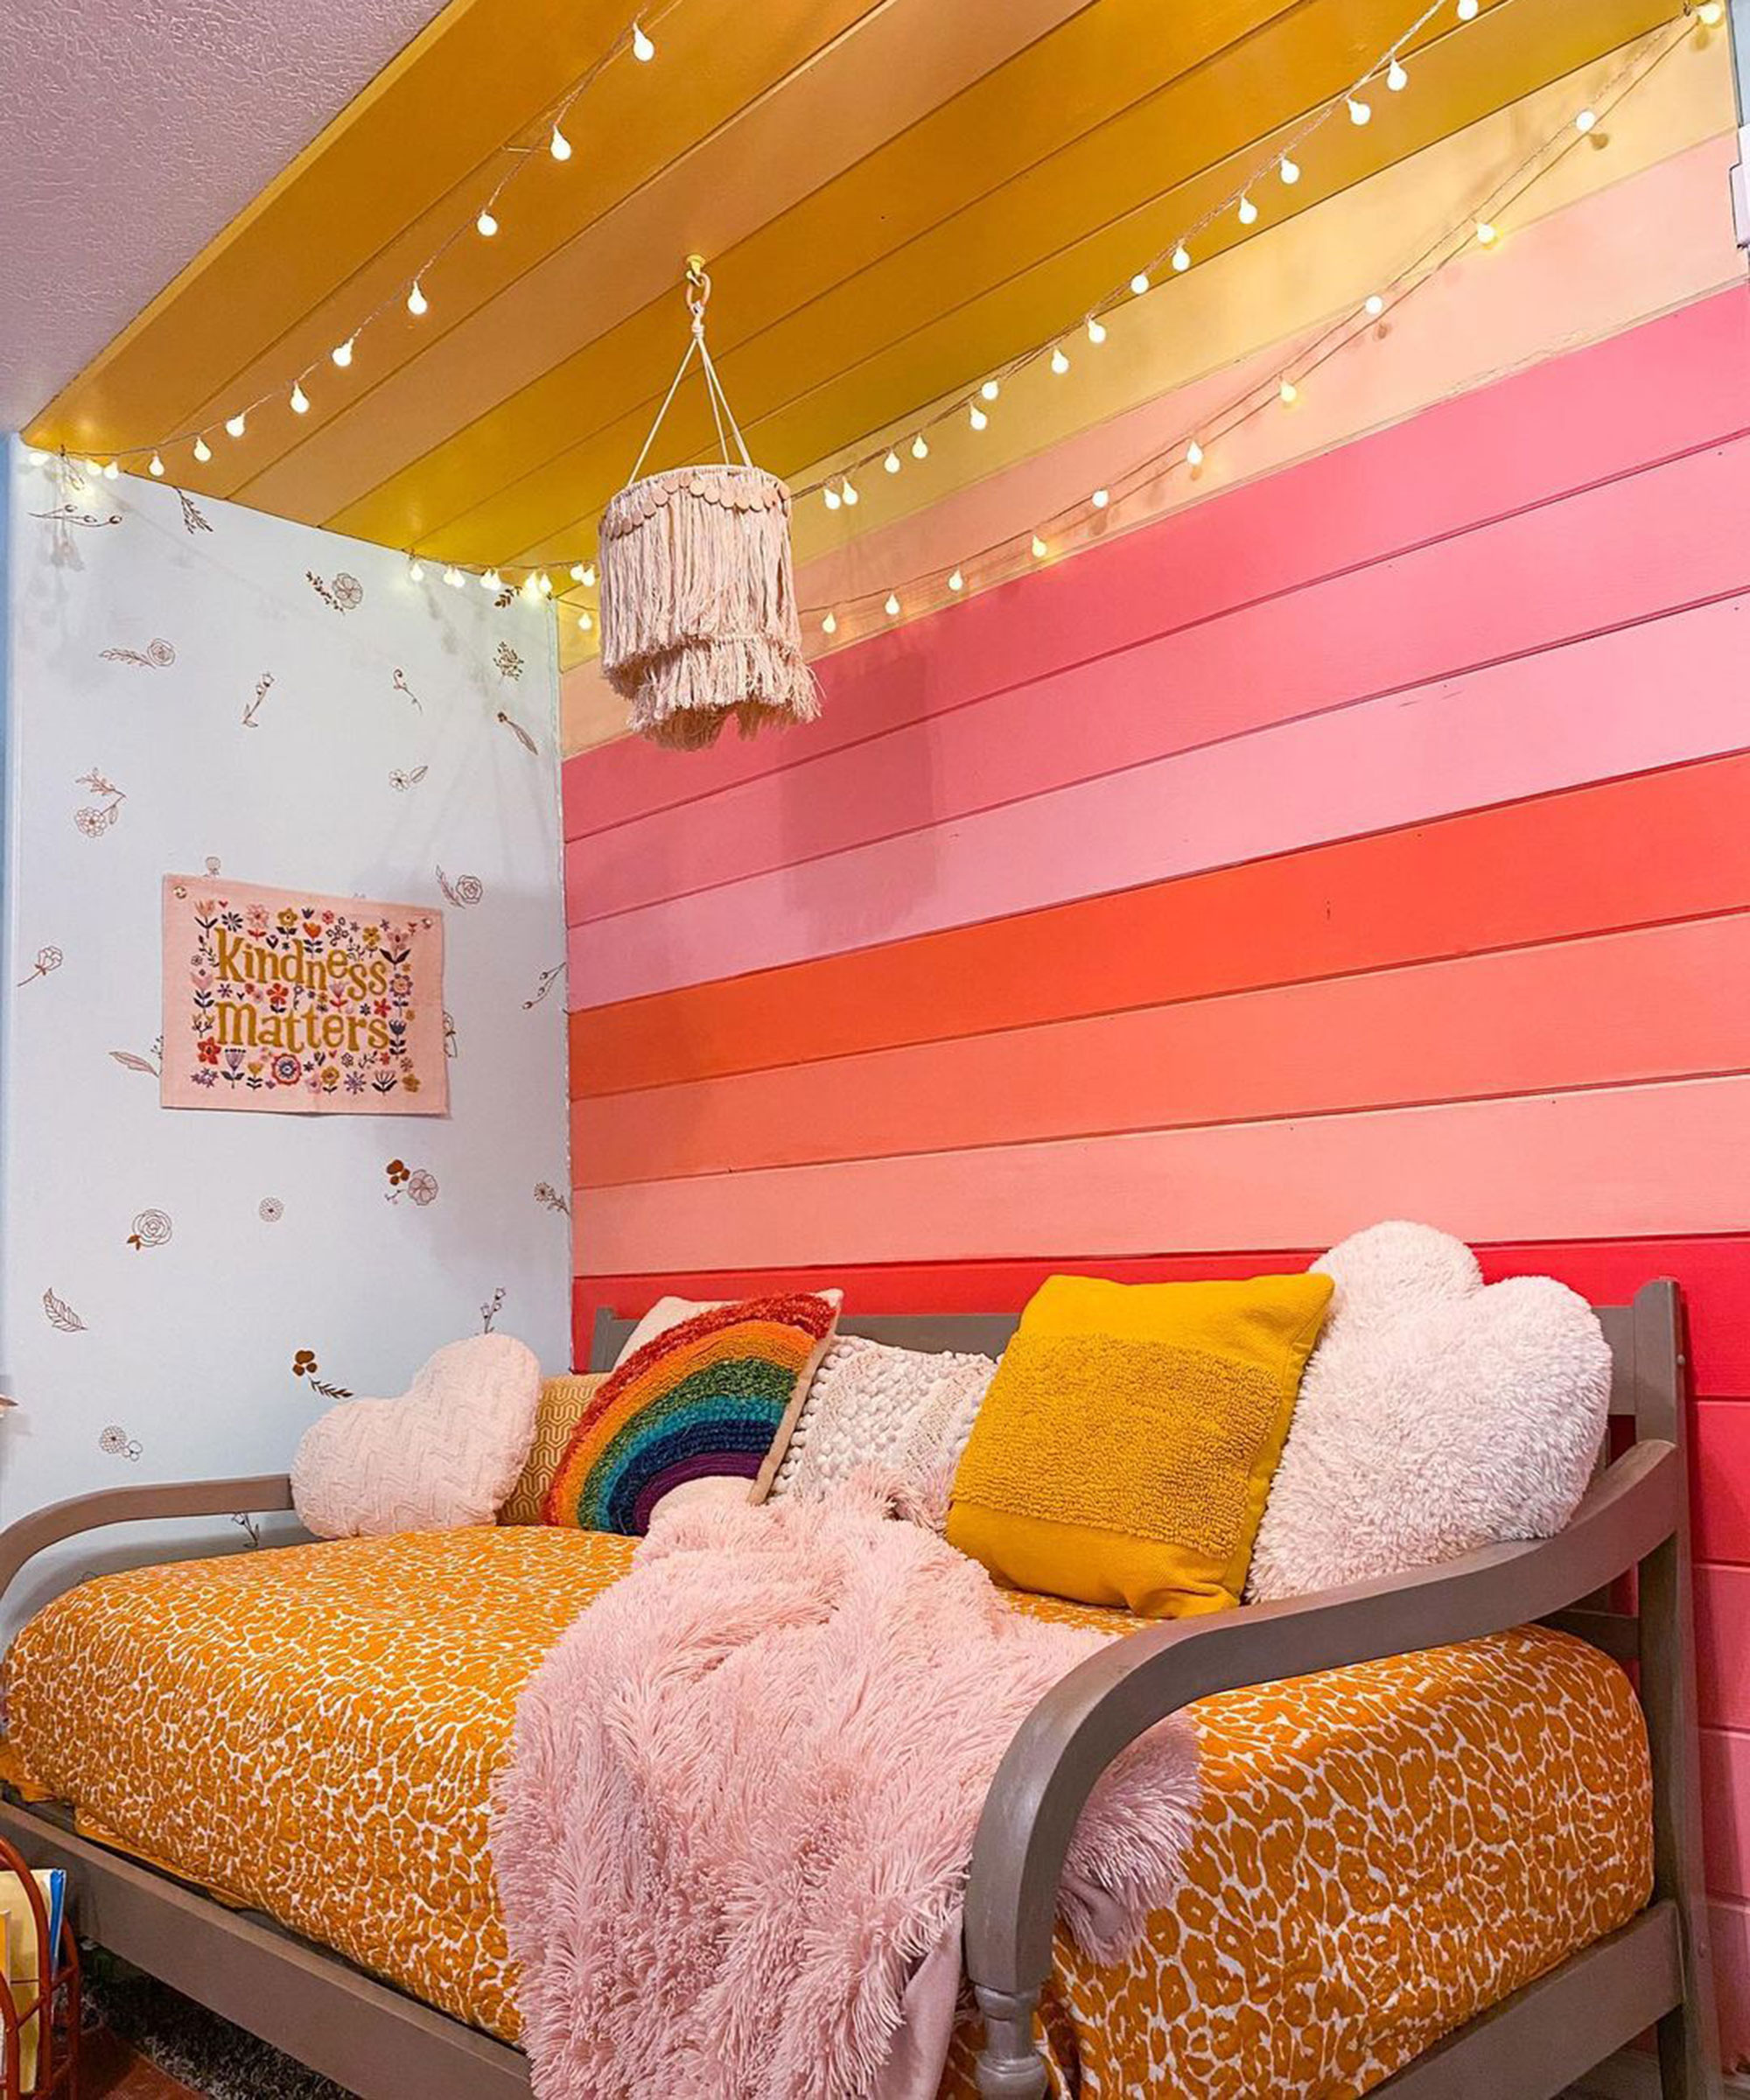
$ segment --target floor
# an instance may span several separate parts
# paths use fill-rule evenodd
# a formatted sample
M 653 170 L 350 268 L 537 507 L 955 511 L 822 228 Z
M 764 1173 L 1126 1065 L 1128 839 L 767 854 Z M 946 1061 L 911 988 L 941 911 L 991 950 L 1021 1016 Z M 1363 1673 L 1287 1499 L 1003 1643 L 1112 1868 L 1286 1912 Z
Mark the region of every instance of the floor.
M 82 2050 L 80 2100 L 200 2100 L 196 2090 L 159 2070 L 113 2034 L 104 2031 L 86 2035 Z

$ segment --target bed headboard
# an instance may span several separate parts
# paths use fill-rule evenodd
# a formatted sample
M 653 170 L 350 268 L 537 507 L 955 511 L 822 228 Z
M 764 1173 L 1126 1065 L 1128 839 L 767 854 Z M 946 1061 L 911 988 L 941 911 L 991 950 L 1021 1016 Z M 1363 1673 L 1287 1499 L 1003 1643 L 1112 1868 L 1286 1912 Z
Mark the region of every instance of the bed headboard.
M 925 1353 L 958 1352 L 999 1356 L 1018 1324 L 1018 1314 L 919 1314 L 841 1318 L 836 1332 Z M 606 1310 L 598 1311 L 592 1339 L 589 1369 L 608 1370 L 636 1324 L 634 1319 L 619 1317 Z

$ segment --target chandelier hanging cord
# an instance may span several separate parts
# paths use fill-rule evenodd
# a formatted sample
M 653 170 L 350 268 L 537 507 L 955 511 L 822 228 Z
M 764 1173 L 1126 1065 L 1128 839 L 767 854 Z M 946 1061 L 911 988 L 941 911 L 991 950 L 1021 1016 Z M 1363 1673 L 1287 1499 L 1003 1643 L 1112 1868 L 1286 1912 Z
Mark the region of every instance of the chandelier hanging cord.
M 685 280 L 685 297 L 691 319 L 689 342 L 628 479 L 637 481 L 676 394 L 695 358 L 699 360 L 724 464 L 734 466 L 729 443 L 732 434 L 743 466 L 752 466 L 751 456 L 711 358 L 706 335 L 706 312 L 712 284 L 700 255 L 688 256 Z

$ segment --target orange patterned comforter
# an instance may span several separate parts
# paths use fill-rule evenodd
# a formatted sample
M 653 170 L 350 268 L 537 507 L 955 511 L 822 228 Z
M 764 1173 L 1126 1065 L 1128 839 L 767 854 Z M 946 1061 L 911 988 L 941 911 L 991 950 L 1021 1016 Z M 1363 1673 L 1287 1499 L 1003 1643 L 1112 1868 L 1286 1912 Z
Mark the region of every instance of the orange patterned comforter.
M 1099 1970 L 1060 1937 L 1046 2020 L 1058 2092 L 1182 2100 L 1340 2100 L 1368 2090 L 1448 2030 L 1635 1912 L 1650 1894 L 1649 1782 L 1640 1711 L 1620 1670 L 1578 1642 L 1535 1628 L 1437 1652 L 1212 1698 L 1196 1707 L 1207 1795 L 1183 1891 L 1127 1963 Z M 524 1526 L 342 1542 L 135 1571 L 91 1582 L 51 1605 L 20 1634 L 7 1666 L 13 1776 L 74 1805 L 88 1832 L 147 1855 L 333 1948 L 452 2014 L 513 2037 L 512 1978 L 486 1853 L 487 1796 L 522 1684 L 573 1616 L 625 1570 L 634 1541 L 564 1530 Z M 959 2032 L 943 2093 L 971 2100 L 975 2020 Z M 1123 1614 L 1019 1597 L 1017 1608 L 1123 1629 Z

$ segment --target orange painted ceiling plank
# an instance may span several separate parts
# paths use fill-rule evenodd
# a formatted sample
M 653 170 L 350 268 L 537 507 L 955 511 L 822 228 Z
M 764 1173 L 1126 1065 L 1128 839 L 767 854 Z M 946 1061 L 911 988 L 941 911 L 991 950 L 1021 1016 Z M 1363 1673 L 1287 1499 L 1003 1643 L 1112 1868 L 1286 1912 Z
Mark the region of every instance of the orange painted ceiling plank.
M 1284 114 L 1318 98 L 1302 84 L 1322 65 L 1321 93 L 1343 84 L 1359 61 L 1319 46 L 1286 47 L 1301 15 L 1188 82 L 1157 93 L 976 204 L 765 329 L 721 360 L 731 398 L 757 433 L 757 452 L 780 473 L 906 416 L 915 405 L 972 379 L 1082 309 L 1242 178 L 1252 158 L 1221 125 L 1228 94 L 1209 89 L 1214 72 L 1253 74 L 1263 46 L 1277 51 L 1276 93 L 1248 81 L 1236 94 L 1247 115 Z M 1560 0 L 1521 0 L 1446 38 L 1414 59 L 1418 92 L 1364 129 L 1338 119 L 1305 154 L 1306 177 L 1293 193 L 1295 209 L 1367 177 L 1385 160 L 1463 127 L 1665 18 L 1670 0 L 1619 0 L 1582 11 Z M 430 542 L 438 552 L 545 559 L 589 545 L 593 517 L 634 458 L 649 410 L 642 403 L 614 428 L 578 442 L 458 518 Z M 710 441 L 703 399 L 689 398 L 665 449 L 668 458 L 696 457 Z M 346 529 L 380 537 L 394 516 L 365 505 L 335 521 Z M 741 313 L 744 288 L 762 284 L 732 256 L 718 274 L 733 290 L 731 321 Z M 1187 167 L 1192 178 L 1160 202 L 1140 201 Z M 1262 201 L 1279 213 L 1282 185 Z
M 900 133 L 942 101 L 1084 4 L 1084 0 L 1015 0 L 994 18 L 981 6 L 943 12 L 935 0 L 789 1 L 752 18 L 761 45 L 758 93 L 730 93 L 728 70 L 705 64 L 697 73 L 717 89 L 718 116 L 688 132 L 676 129 L 665 105 L 661 130 L 682 145 L 644 182 L 629 183 L 620 163 L 577 170 L 582 151 L 555 180 L 530 183 L 528 198 L 577 197 L 563 227 L 526 223 L 522 192 L 508 198 L 497 239 L 469 245 L 470 280 L 452 292 L 451 266 L 433 280 L 433 304 L 413 352 L 384 371 L 370 393 L 342 402 L 326 424 L 274 454 L 241 492 L 248 501 L 312 520 L 330 516 L 549 370 L 556 360 L 661 300 L 671 328 L 680 258 L 693 249 L 717 255 Z M 473 281 L 498 250 L 514 250 L 526 265 L 490 299 Z M 870 94 L 871 77 L 892 82 L 889 93 Z M 424 529 L 418 513 L 410 515 L 409 537 Z
M 787 210 L 777 199 L 769 221 L 727 255 L 714 254 L 713 346 L 720 354 L 881 260 L 974 199 L 990 197 L 1005 181 L 1136 102 L 1221 47 L 1280 14 L 1285 0 L 1205 0 L 1165 10 L 1150 0 L 1101 0 L 928 114 L 910 130 Z M 417 522 L 435 550 L 457 543 L 434 536 L 508 480 L 546 469 L 571 482 L 578 443 L 593 437 L 620 476 L 630 464 L 684 340 L 674 267 L 667 294 L 477 420 L 361 502 L 348 505 L 326 521 L 342 530 L 402 542 Z M 1402 0 L 1363 0 L 1368 12 L 1401 18 Z M 500 536 L 493 551 L 501 556 L 520 542 Z M 842 360 L 855 346 L 830 344 L 827 353 Z M 987 18 L 997 0 L 976 0 Z
M 473 171 L 592 60 L 624 26 L 623 0 L 452 0 L 452 4 L 42 412 L 31 434 L 84 451 L 150 441 L 187 423 L 203 403 L 340 284 L 353 282 L 355 316 L 382 287 L 369 273 L 374 256 Z

